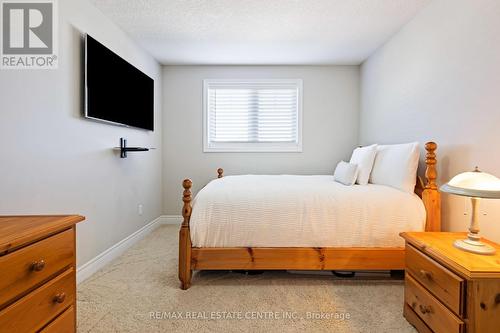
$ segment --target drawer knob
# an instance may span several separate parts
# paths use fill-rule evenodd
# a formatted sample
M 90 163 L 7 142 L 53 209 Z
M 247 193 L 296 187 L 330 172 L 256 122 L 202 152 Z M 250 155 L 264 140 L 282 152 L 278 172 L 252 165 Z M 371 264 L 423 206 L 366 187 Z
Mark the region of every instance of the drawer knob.
M 56 303 L 63 303 L 66 297 L 66 294 L 63 292 L 58 294 L 54 297 L 53 301 Z
M 419 305 L 419 308 L 422 314 L 431 313 L 433 312 L 432 309 L 433 308 L 429 305 L 427 306 Z
M 42 259 L 43 260 L 36 261 L 32 263 L 31 267 L 32 271 L 42 271 L 45 267 L 46 264 L 44 260 Z
M 432 273 L 428 271 L 422 269 L 421 271 L 420 269 L 420 272 L 421 276 L 430 280 L 432 279 Z

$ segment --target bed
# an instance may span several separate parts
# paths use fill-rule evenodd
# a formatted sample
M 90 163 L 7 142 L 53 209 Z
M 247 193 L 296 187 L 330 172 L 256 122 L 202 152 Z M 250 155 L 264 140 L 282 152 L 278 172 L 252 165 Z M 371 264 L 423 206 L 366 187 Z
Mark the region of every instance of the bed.
M 211 182 L 201 190 L 193 201 L 191 192 L 192 180 L 183 180 L 183 219 L 179 239 L 179 278 L 183 290 L 190 288 L 192 270 L 404 270 L 404 243 L 398 233 L 405 231 L 440 231 L 440 197 L 436 183 L 436 143 L 428 142 L 425 146 L 427 153 L 425 163 L 425 183 L 418 178 L 414 194 L 406 193 L 387 186 L 373 184 L 347 187 L 333 181 L 333 176 L 256 175 L 224 176 L 222 168 L 218 170 L 218 179 Z

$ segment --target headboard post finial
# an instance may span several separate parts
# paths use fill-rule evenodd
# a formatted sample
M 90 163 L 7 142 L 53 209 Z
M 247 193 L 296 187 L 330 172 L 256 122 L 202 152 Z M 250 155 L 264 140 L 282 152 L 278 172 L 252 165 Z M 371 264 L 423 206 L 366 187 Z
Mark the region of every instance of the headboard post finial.
M 422 200 L 426 209 L 427 214 L 425 231 L 441 231 L 441 200 L 436 181 L 437 177 L 436 161 L 436 154 L 437 144 L 434 142 L 426 142 L 425 147 L 427 152 L 425 161 L 426 163 L 426 169 L 425 174 L 426 182 L 425 187 L 422 193 Z
M 223 176 L 223 172 L 225 171 L 221 168 L 219 168 L 217 169 L 218 177 L 218 178 L 222 178 Z
M 192 181 L 189 179 L 185 179 L 182 184 L 184 189 L 183 193 L 183 197 L 182 199 L 184 203 L 182 211 L 182 215 L 184 219 L 182 225 L 188 227 L 191 214 L 192 207 L 191 206 L 192 194 L 191 189 L 192 185 Z
M 430 189 L 437 190 L 437 186 L 436 181 L 437 177 L 436 162 L 437 164 L 436 158 L 436 154 L 435 152 L 437 148 L 437 144 L 434 142 L 428 142 L 424 145 L 427 152 L 425 161 L 426 163 L 426 169 L 425 173 L 426 181 L 425 188 Z

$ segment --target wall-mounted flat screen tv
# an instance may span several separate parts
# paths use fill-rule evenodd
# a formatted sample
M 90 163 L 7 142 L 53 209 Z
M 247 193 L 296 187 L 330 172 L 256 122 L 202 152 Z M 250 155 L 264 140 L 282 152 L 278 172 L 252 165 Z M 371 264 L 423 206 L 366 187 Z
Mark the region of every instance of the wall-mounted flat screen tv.
M 85 38 L 85 117 L 110 123 L 154 131 L 154 80 L 129 63 L 112 51 L 87 34 Z

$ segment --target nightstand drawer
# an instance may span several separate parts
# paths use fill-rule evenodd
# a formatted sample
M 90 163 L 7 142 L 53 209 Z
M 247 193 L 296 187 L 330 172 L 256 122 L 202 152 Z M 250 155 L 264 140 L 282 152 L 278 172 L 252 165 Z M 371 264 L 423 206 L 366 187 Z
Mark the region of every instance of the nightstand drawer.
M 73 264 L 74 256 L 74 239 L 73 230 L 69 229 L 60 233 L 22 248 L 14 252 L 0 257 L 0 272 L 2 272 L 2 277 L 0 280 L 0 308 L 6 303 L 17 297 L 40 283 Z
M 73 306 L 72 306 L 60 315 L 52 322 L 43 329 L 40 333 L 75 333 L 75 310 Z
M 463 304 L 462 300 L 464 287 L 464 280 L 424 254 L 410 245 L 406 245 L 406 268 L 409 273 L 427 289 L 454 312 L 458 315 L 462 315 L 463 310 L 461 304 Z
M 440 333 L 463 333 L 464 323 L 434 297 L 422 286 L 408 274 L 405 278 L 405 301 L 422 320 L 431 328 L 433 332 Z
M 11 332 L 20 333 L 37 331 L 73 304 L 75 297 L 75 272 L 72 268 L 51 280 L 34 291 L 11 305 L 0 312 L 0 332 L 3 333 Z

